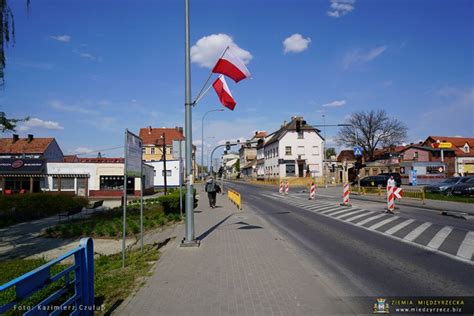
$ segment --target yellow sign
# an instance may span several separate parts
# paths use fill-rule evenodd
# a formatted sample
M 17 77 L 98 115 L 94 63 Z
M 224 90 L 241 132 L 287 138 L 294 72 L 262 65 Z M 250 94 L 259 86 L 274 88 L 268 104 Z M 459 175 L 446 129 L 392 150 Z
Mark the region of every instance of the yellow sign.
M 441 142 L 440 144 L 439 142 L 438 148 L 441 149 L 447 149 L 452 147 L 452 143 L 448 142 Z

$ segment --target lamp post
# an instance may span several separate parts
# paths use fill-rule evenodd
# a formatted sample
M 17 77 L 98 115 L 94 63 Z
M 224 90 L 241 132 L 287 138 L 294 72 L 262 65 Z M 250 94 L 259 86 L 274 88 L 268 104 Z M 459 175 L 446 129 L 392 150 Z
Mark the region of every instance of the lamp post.
M 323 174 L 325 186 L 326 189 L 327 187 L 327 173 L 325 159 L 326 161 L 326 143 L 326 127 L 325 114 L 322 114 L 323 122 L 324 133 L 323 152 Z
M 204 149 L 204 142 L 208 139 L 215 139 L 215 136 L 210 136 L 203 139 L 202 148 L 202 152 Z M 202 170 L 202 174 L 203 172 L 204 165 L 203 162 L 204 160 L 202 156 L 202 164 L 201 166 Z M 209 150 L 207 150 L 207 160 L 209 160 Z M 209 171 L 209 169 L 207 169 L 207 174 Z M 206 167 L 208 164 L 209 163 L 206 163 Z M 203 156 L 203 151 L 202 154 Z
M 203 152 L 204 148 L 204 120 L 207 114 L 213 112 L 221 112 L 225 110 L 223 109 L 212 109 L 214 110 L 210 110 L 205 113 L 202 118 L 202 128 L 201 147 L 201 169 L 204 165 L 204 156 Z M 201 172 L 200 178 L 202 179 L 202 169 Z

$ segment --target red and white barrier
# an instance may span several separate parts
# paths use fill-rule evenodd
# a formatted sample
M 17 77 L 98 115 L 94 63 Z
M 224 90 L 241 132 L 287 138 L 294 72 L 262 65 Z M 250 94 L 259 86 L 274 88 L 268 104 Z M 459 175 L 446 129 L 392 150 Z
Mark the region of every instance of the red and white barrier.
M 394 213 L 395 206 L 394 197 L 394 189 L 395 187 L 388 185 L 387 188 L 387 210 L 392 213 Z
M 352 206 L 349 204 L 350 192 L 350 187 L 349 183 L 345 183 L 343 189 L 343 203 L 340 204 L 343 206 Z
M 279 189 L 279 193 L 282 194 L 283 194 L 283 182 L 284 181 L 280 180 Z
M 285 188 L 285 194 L 288 194 L 289 192 L 289 185 L 288 181 L 286 181 Z
M 395 199 L 401 199 L 403 195 L 403 192 L 402 188 L 399 188 L 395 186 L 387 186 L 387 210 L 392 213 L 394 213 L 395 207 Z
M 315 199 L 316 190 L 316 186 L 315 186 L 314 182 L 312 182 L 310 188 L 310 194 L 309 199 L 311 200 Z

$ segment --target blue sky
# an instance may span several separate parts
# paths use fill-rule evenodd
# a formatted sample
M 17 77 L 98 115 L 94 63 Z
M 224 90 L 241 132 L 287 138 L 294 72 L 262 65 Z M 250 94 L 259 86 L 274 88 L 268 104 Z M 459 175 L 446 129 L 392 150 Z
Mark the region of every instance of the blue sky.
M 407 142 L 419 141 L 429 135 L 451 135 L 474 136 L 474 2 L 469 0 L 392 0 L 224 1 L 191 0 L 191 43 L 195 45 L 192 68 L 192 91 L 195 96 L 209 73 L 209 65 L 222 46 L 230 42 L 245 61 L 254 78 L 237 84 L 227 81 L 237 103 L 235 110 L 208 114 L 206 118 L 205 137 L 216 137 L 205 141 L 210 145 L 229 139 L 248 138 L 256 130 L 274 131 L 293 115 L 303 115 L 310 124 L 322 124 L 324 113 L 327 124 L 342 123 L 350 113 L 361 110 L 384 109 L 391 115 L 405 122 L 409 129 Z M 0 110 L 13 117 L 31 116 L 32 120 L 18 129 L 21 136 L 32 132 L 38 137 L 55 136 L 64 152 L 95 156 L 98 149 L 107 157 L 123 155 L 121 149 L 103 150 L 122 146 L 124 128 L 137 132 L 140 127 L 171 127 L 184 126 L 184 1 L 64 0 L 32 1 L 30 12 L 26 11 L 26 1 L 9 1 L 15 15 L 16 43 L 7 50 L 6 86 L 0 93 Z M 206 111 L 222 107 L 212 89 L 193 110 L 193 141 L 199 145 L 201 137 L 201 118 Z M 330 146 L 337 130 L 328 127 L 326 132 Z

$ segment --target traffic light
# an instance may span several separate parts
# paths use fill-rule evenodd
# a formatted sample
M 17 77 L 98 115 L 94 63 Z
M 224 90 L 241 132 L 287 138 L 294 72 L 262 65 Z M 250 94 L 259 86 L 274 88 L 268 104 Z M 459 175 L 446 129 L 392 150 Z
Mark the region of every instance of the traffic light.
M 227 151 L 230 150 L 231 146 L 230 148 L 230 143 L 228 140 L 226 143 L 226 149 Z
M 224 171 L 223 167 L 221 166 L 218 171 L 218 176 L 221 177 L 222 177 L 222 175 Z

